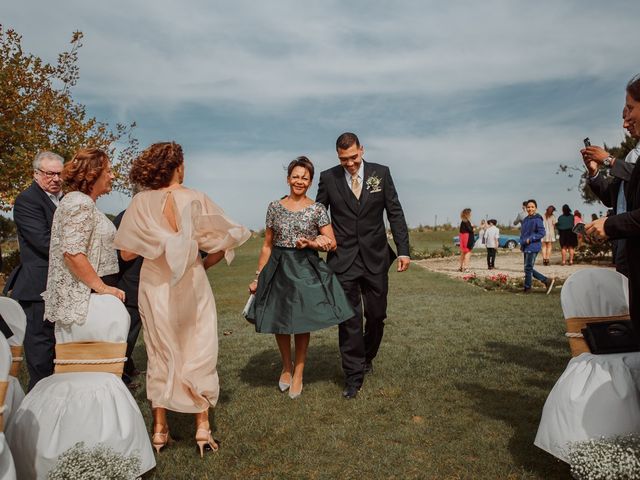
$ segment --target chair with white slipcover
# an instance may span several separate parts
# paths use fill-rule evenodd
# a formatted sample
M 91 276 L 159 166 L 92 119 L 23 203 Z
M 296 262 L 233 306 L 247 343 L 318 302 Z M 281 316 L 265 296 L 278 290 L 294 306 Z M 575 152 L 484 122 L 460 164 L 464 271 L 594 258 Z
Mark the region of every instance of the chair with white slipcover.
M 84 442 L 87 447 L 103 444 L 126 456 L 137 455 L 141 462 L 141 474 L 155 467 L 155 460 L 144 421 L 136 402 L 121 379 L 129 327 L 129 316 L 123 304 L 115 296 L 91 294 L 89 310 L 85 324 L 75 324 L 67 328 L 56 325 L 56 362 L 54 374 L 39 381 L 26 396 L 10 421 L 8 440 L 14 456 L 17 473 L 21 479 L 45 479 L 61 454 L 79 442 Z
M 534 444 L 567 463 L 570 443 L 574 442 L 640 432 L 640 352 L 633 352 L 599 355 L 586 352 L 573 357 L 551 391 L 545 403 Z M 628 279 L 615 271 L 601 268 L 590 268 L 576 272 L 567 279 L 561 291 L 561 303 L 565 319 L 601 319 L 607 317 L 618 319 L 628 316 Z
M 9 384 L 9 372 L 12 361 L 11 351 L 8 343 L 4 336 L 0 335 L 0 480 L 15 480 L 17 477 L 11 451 L 3 431 L 6 409 L 4 400 Z
M 6 408 L 5 415 L 5 419 L 10 418 L 21 402 L 25 395 L 24 391 L 17 378 L 23 358 L 23 344 L 26 327 L 26 316 L 22 308 L 18 302 L 8 297 L 0 297 L 0 314 L 13 334 L 7 339 L 12 353 L 12 363 L 10 371 L 9 382 L 5 403 Z

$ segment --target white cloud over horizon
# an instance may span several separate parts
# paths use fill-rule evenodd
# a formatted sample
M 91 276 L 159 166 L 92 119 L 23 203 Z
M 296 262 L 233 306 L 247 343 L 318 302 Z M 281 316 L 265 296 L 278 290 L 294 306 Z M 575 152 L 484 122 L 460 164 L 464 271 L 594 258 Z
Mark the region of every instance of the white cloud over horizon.
M 187 183 L 206 192 L 229 213 L 253 228 L 260 228 L 268 200 L 285 193 L 282 166 L 297 155 L 308 154 L 320 170 L 336 164 L 333 142 L 340 131 L 353 130 L 360 135 L 371 161 L 390 165 L 410 225 L 432 223 L 435 217 L 457 221 L 459 209 L 470 206 L 478 216 L 490 215 L 506 222 L 517 213 L 522 197 L 535 197 L 540 203 L 584 207 L 577 192 L 565 190 L 577 182 L 554 173 L 559 163 L 579 164 L 578 150 L 585 135 L 612 145 L 622 139 L 620 116 L 626 82 L 635 72 L 635 4 L 630 1 L 596 2 L 535 2 L 496 0 L 480 3 L 468 1 L 451 3 L 407 1 L 390 3 L 328 1 L 313 3 L 278 0 L 271 2 L 142 1 L 97 3 L 74 0 L 63 3 L 25 0 L 0 6 L 2 25 L 22 33 L 24 49 L 53 62 L 77 28 L 85 34 L 79 62 L 81 78 L 73 94 L 96 116 L 109 122 L 136 120 L 142 145 L 166 138 L 181 141 L 187 154 Z M 100 202 L 108 212 L 125 207 L 126 199 L 114 195 Z M 596 205 L 586 207 L 587 212 L 604 210 Z

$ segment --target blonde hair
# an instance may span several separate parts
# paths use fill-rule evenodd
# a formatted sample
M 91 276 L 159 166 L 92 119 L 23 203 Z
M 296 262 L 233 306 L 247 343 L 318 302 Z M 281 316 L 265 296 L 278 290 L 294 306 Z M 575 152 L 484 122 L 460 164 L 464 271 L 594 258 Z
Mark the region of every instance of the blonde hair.
M 471 215 L 471 210 L 470 208 L 466 208 L 462 210 L 460 215 L 461 219 L 467 221 L 470 219 Z

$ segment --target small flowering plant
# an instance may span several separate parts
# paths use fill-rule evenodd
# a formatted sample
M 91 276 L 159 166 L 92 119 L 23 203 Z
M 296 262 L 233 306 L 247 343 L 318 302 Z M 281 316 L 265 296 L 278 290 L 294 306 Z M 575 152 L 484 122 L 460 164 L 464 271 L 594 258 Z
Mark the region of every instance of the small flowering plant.
M 366 179 L 366 189 L 371 193 L 376 193 L 382 191 L 381 184 L 381 178 L 377 177 L 374 171 L 374 173 Z
M 98 444 L 91 448 L 85 447 L 84 442 L 79 442 L 59 456 L 56 466 L 48 474 L 48 480 L 66 480 L 70 479 L 99 480 L 105 479 L 116 480 L 133 480 L 139 478 L 141 466 L 140 458 L 135 455 L 127 457 L 102 444 Z
M 472 283 L 477 279 L 477 276 L 475 272 L 471 272 L 462 276 L 462 279 L 465 281 Z
M 571 468 L 571 476 L 577 480 L 630 480 L 640 478 L 640 436 L 635 433 L 630 435 L 577 442 L 570 444 L 568 457 Z

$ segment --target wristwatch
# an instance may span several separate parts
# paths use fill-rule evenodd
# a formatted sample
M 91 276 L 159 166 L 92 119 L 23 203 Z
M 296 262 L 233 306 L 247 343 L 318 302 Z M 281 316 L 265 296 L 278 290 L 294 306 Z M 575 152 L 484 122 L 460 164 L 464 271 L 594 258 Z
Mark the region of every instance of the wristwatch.
M 603 164 L 605 167 L 610 168 L 611 168 L 612 164 L 613 161 L 615 160 L 613 156 L 609 155 L 608 157 L 604 159 Z

